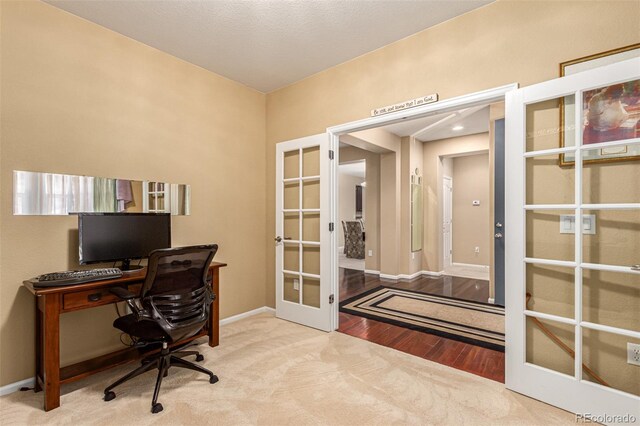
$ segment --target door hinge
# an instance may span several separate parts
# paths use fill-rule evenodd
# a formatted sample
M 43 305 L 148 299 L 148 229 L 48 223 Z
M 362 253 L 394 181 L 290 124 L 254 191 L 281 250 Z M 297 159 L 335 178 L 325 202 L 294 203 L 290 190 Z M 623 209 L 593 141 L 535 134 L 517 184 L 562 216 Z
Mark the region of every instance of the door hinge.
M 332 304 L 333 304 L 335 299 L 334 294 L 331 294 L 329 297 L 329 303 Z
M 334 150 L 329 150 L 329 159 L 332 160 L 334 159 Z
M 329 231 L 332 232 L 334 231 L 334 224 L 335 223 L 331 222 L 329 224 Z

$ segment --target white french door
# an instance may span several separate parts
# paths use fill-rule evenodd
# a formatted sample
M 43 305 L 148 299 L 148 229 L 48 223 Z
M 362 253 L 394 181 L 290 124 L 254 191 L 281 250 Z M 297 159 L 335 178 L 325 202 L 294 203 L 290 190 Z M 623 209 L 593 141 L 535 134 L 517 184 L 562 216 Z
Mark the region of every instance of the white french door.
M 604 424 L 623 420 L 622 416 L 640 423 L 640 367 L 627 361 L 628 344 L 640 344 L 640 160 L 640 59 L 633 59 L 512 91 L 506 97 L 506 272 L 506 387 L 578 414 L 588 415 Z
M 325 133 L 277 144 L 276 151 L 276 316 L 280 318 L 326 331 L 331 331 L 333 298 L 331 294 L 333 274 L 331 273 L 330 188 L 331 166 L 329 155 L 329 139 Z

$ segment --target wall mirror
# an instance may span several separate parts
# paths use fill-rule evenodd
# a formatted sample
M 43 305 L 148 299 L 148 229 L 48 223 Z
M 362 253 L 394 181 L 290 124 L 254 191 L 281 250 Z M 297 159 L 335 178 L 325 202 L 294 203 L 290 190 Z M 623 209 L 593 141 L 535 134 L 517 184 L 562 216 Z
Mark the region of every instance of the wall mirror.
M 412 252 L 418 251 L 422 250 L 423 220 L 423 201 L 422 180 L 422 176 L 412 175 L 411 178 L 411 248 Z
M 190 215 L 190 185 L 153 181 L 140 181 L 132 180 L 23 171 L 14 171 L 13 175 L 13 215 L 67 215 L 71 213 L 92 212 L 170 213 L 174 215 Z

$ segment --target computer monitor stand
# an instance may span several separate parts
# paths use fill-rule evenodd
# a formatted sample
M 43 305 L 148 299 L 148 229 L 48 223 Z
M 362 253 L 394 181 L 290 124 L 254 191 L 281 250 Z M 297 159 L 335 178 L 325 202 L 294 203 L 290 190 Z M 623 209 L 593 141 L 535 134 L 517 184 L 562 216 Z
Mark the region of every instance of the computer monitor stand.
M 131 265 L 131 259 L 124 259 L 126 260 L 122 260 L 122 262 L 120 266 L 119 267 L 120 270 L 124 272 L 129 272 L 139 270 L 144 268 L 144 266 L 140 265 Z

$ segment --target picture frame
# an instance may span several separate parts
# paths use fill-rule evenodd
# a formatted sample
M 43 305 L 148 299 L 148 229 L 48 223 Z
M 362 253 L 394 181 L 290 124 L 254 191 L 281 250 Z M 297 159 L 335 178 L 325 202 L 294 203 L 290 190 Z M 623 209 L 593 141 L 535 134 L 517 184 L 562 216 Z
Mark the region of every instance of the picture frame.
M 640 99 L 632 98 L 634 103 L 632 112 L 624 123 L 617 123 L 621 126 L 608 134 L 604 131 L 597 132 L 588 130 L 588 103 L 599 92 L 615 93 L 618 97 L 617 101 L 627 101 L 634 94 L 630 91 L 640 89 L 640 79 L 617 86 L 623 86 L 621 94 L 620 87 L 599 88 L 589 91 L 585 91 L 581 100 L 560 99 L 560 148 L 565 147 L 565 132 L 567 138 L 572 137 L 577 129 L 584 132 L 584 138 L 583 143 L 596 143 L 624 139 L 635 130 L 636 136 L 640 130 L 640 103 L 636 104 Z M 560 77 L 562 77 L 635 57 L 640 57 L 640 43 L 634 44 L 563 62 L 559 64 Z M 623 146 L 586 151 L 583 160 L 583 164 L 604 163 L 640 160 L 640 146 Z M 565 127 L 565 117 L 570 117 L 574 115 L 576 106 L 583 108 L 586 119 L 584 123 L 574 126 Z M 560 167 L 571 167 L 575 164 L 574 153 L 559 154 Z

